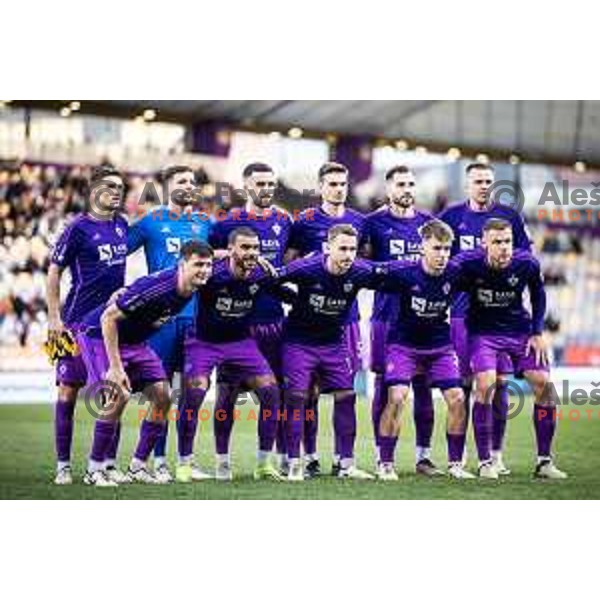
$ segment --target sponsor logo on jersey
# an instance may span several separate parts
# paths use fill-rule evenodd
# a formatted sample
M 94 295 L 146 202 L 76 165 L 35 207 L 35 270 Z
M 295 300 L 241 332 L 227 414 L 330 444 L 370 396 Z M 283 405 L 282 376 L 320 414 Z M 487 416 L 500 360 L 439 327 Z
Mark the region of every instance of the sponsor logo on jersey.
M 100 261 L 107 261 L 112 260 L 113 256 L 112 248 L 110 244 L 104 244 L 98 246 L 99 258 Z
M 180 238 L 170 237 L 165 239 L 166 248 L 168 253 L 174 253 L 179 254 L 181 247 L 181 242 Z
M 405 253 L 405 244 L 404 240 L 389 240 L 389 251 L 391 255 L 399 255 Z

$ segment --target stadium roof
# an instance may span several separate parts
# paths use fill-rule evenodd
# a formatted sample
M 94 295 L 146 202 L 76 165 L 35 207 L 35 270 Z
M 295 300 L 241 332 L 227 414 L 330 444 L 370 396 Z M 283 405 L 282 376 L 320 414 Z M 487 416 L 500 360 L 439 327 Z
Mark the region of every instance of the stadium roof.
M 242 101 L 171 101 L 138 100 L 134 101 L 81 101 L 82 112 L 126 118 L 132 118 L 149 108 L 157 110 L 157 120 L 185 123 L 222 118 L 241 128 L 262 131 L 286 131 L 291 127 L 301 127 L 306 135 L 351 134 L 370 136 L 383 143 L 404 140 L 411 146 L 422 145 L 433 151 L 447 151 L 449 147 L 458 147 L 463 153 L 486 152 L 493 159 L 506 160 L 513 152 L 526 161 L 571 165 L 579 159 L 591 165 L 600 165 L 600 101 L 453 101 L 449 100 L 375 101 L 264 101 L 260 100 Z M 15 101 L 15 105 L 29 105 L 33 108 L 60 108 L 68 101 Z

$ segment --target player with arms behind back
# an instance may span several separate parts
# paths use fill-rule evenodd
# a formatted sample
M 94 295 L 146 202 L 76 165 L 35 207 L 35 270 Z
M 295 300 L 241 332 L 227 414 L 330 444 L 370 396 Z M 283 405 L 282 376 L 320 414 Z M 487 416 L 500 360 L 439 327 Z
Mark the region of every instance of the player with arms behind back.
M 94 170 L 90 180 L 90 195 L 86 213 L 75 218 L 66 228 L 58 240 L 51 255 L 47 286 L 49 346 L 60 344 L 62 338 L 75 336 L 85 314 L 108 300 L 113 293 L 124 285 L 127 245 L 127 221 L 117 212 L 121 205 L 124 189 L 123 176 L 113 168 L 102 167 Z M 55 411 L 55 440 L 57 460 L 56 484 L 63 485 L 73 483 L 70 464 L 75 404 L 79 390 L 86 384 L 87 373 L 81 355 L 76 353 L 59 358 L 56 370 L 56 380 L 58 395 Z M 122 480 L 122 474 L 114 467 L 119 437 L 117 431 L 106 452 L 108 477 L 117 481 Z M 71 276 L 71 286 L 64 305 L 60 309 L 61 275 L 65 269 L 69 269 Z

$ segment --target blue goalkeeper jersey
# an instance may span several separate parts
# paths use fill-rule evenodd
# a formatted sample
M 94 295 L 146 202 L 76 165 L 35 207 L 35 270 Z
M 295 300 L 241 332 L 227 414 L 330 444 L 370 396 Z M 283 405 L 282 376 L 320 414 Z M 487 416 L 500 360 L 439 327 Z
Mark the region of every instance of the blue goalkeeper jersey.
M 145 251 L 147 266 L 149 274 L 176 266 L 180 256 L 180 249 L 187 241 L 196 240 L 207 243 L 214 224 L 212 217 L 206 213 L 192 212 L 180 214 L 170 210 L 165 206 L 161 206 L 148 213 L 128 229 L 128 253 L 134 252 L 142 246 Z M 180 316 L 193 318 L 195 310 L 195 298 L 185 306 Z

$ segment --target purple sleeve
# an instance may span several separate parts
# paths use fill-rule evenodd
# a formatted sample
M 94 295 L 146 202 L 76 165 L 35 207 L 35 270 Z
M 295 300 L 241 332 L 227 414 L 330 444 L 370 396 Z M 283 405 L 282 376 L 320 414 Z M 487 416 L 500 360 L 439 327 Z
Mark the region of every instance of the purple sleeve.
M 278 269 L 278 281 L 282 283 L 286 282 L 295 283 L 301 283 L 305 275 L 310 271 L 310 262 L 304 259 L 302 259 L 293 261 L 287 265 Z
M 532 335 L 540 335 L 543 330 L 546 311 L 546 293 L 539 262 L 535 259 L 531 257 L 530 264 L 531 265 L 528 282 L 532 311 Z
M 124 313 L 129 314 L 144 306 L 147 301 L 149 288 L 152 287 L 147 284 L 147 277 L 142 277 L 135 282 L 124 291 L 116 300 L 116 306 Z
M 80 229 L 77 222 L 73 222 L 65 228 L 56 243 L 53 250 L 51 258 L 51 262 L 63 268 L 70 265 L 79 252 L 81 240 Z
M 377 290 L 392 293 L 402 291 L 406 285 L 406 275 L 407 269 L 412 265 L 396 261 L 388 261 L 390 262 L 376 263 L 374 266 L 374 282 Z
M 299 219 L 293 222 L 290 231 L 290 235 L 288 243 L 288 248 L 298 250 L 301 254 L 304 246 L 302 239 L 302 220 Z

